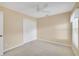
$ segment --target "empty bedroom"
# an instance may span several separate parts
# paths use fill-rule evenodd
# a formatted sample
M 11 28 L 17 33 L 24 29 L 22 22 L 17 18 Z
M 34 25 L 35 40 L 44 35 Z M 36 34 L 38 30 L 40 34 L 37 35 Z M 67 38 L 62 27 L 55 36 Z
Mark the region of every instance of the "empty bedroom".
M 78 26 L 79 24 L 79 2 L 0 2 L 0 56 L 78 56 L 79 54 L 79 40 L 78 36 L 79 30 Z

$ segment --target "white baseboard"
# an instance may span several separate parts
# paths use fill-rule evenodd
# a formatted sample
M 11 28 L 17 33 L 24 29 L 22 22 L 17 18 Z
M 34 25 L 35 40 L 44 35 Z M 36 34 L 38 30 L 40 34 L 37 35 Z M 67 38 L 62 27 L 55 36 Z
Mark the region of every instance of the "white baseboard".
M 72 47 L 73 52 L 75 56 L 79 56 L 79 52 L 76 48 Z
M 30 41 L 28 42 L 24 42 L 22 43 L 12 47 L 4 50 L 4 53 L 13 49 L 21 46 L 27 43 L 32 42 Z M 33 39 L 32 41 L 34 41 Z
M 26 43 L 22 43 L 20 44 L 19 44 L 10 48 L 4 50 L 4 52 L 6 52 L 13 49 L 23 45 Z
M 72 45 L 67 44 L 59 42 L 53 41 L 52 42 L 47 40 L 45 40 L 39 39 L 42 41 L 48 42 L 49 43 L 61 45 L 69 47 L 72 47 Z

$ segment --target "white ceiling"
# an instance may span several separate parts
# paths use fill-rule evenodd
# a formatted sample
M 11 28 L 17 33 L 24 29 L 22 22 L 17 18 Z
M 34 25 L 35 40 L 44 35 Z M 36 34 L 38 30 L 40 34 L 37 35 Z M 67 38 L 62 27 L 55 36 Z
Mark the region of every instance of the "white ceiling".
M 60 13 L 64 13 L 65 12 L 71 11 L 75 4 L 74 2 L 4 2 L 4 3 L 0 3 L 1 4 L 4 6 L 10 9 L 16 10 L 14 10 L 25 14 L 33 17 L 38 17 L 39 19 L 41 17 L 47 16 L 47 15 L 50 16 L 50 15 L 55 15 Z M 39 6 L 39 8 L 38 7 Z M 39 9 L 39 10 L 38 10 Z

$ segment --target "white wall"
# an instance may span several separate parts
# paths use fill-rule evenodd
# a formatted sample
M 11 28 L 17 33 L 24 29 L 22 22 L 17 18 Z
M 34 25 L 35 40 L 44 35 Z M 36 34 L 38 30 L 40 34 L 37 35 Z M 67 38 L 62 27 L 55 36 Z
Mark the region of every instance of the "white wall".
M 64 13 L 52 16 L 45 17 L 41 18 L 38 20 L 37 19 L 38 23 L 38 39 L 40 40 L 41 39 L 42 40 L 54 42 L 60 42 L 58 43 L 64 42 L 62 43 L 66 44 L 70 46 L 71 44 L 71 29 L 70 18 L 71 12 L 67 12 L 65 13 Z
M 37 38 L 37 24 L 35 20 L 31 19 L 24 18 L 23 21 L 23 37 L 24 43 L 30 42 L 30 41 L 38 39 Z

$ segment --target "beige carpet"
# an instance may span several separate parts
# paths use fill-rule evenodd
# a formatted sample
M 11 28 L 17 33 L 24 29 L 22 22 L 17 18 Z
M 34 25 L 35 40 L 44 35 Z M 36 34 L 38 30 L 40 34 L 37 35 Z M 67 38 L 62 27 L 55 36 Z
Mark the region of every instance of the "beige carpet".
M 61 45 L 51 44 L 43 41 L 37 40 L 35 41 L 33 41 L 22 46 L 12 50 L 5 53 L 4 56 L 73 56 L 74 55 L 71 48 L 62 46 Z

